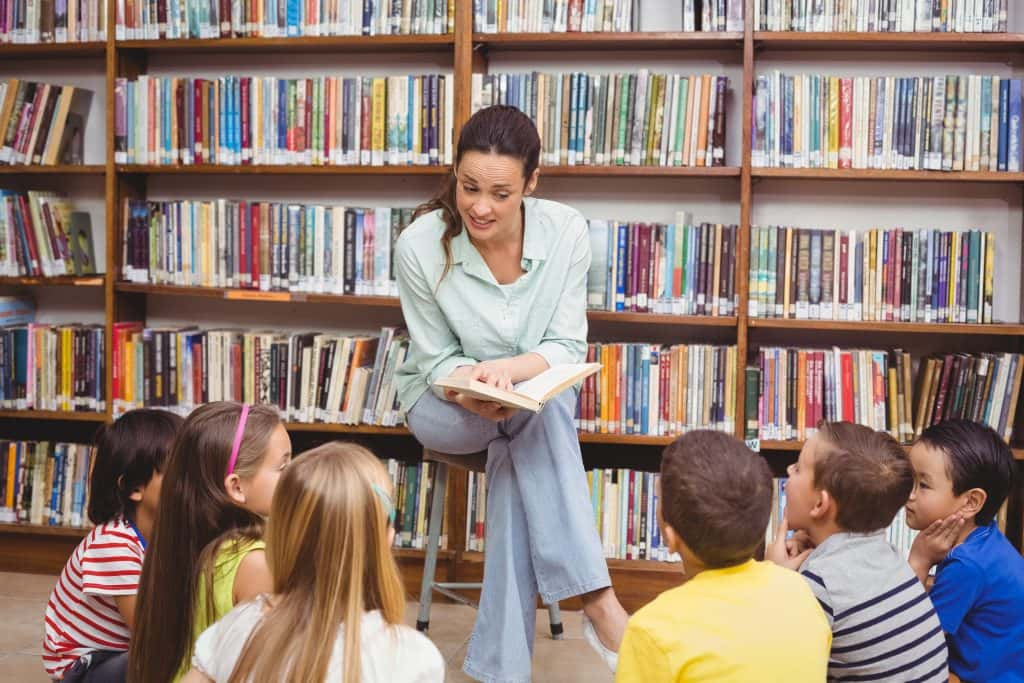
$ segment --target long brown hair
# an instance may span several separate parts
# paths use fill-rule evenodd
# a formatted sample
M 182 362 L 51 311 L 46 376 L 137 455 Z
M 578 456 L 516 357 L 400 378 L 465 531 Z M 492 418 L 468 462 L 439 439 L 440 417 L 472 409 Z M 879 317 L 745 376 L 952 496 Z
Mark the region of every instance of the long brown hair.
M 224 481 L 242 405 L 232 402 L 216 402 L 201 406 L 191 413 L 182 426 L 171 453 L 162 486 L 152 540 L 143 564 L 136 610 L 136 628 L 130 647 L 128 680 L 138 683 L 167 683 L 191 656 L 199 578 L 217 545 L 229 539 L 261 538 L 264 523 L 260 516 L 237 505 L 227 494 Z M 271 434 L 281 422 L 275 407 L 255 405 L 250 408 L 234 472 L 244 478 L 253 475 L 260 468 Z M 212 592 L 212 581 L 207 577 L 207 590 Z M 206 605 L 213 606 L 209 595 Z
M 466 152 L 473 151 L 498 154 L 522 160 L 524 184 L 529 180 L 539 165 L 541 142 L 536 128 L 532 120 L 517 108 L 505 105 L 494 105 L 482 109 L 473 114 L 461 130 L 455 156 L 455 169 Z M 445 254 L 445 266 L 440 279 L 444 280 L 452 265 L 451 240 L 462 231 L 462 221 L 458 214 L 456 201 L 457 179 L 453 168 L 452 173 L 447 174 L 437 194 L 427 202 L 417 207 L 414 213 L 414 218 L 439 209 L 446 227 L 441 239 Z
M 360 622 L 364 611 L 380 610 L 385 623 L 395 626 L 403 623 L 404 593 L 399 573 L 388 544 L 389 512 L 374 486 L 388 491 L 391 487 L 385 468 L 368 450 L 355 444 L 335 442 L 323 445 L 298 456 L 283 474 L 274 495 L 267 531 L 266 553 L 274 581 L 275 602 L 247 641 L 228 683 L 255 681 L 325 681 L 338 628 L 344 623 L 344 683 L 357 683 L 360 679 Z

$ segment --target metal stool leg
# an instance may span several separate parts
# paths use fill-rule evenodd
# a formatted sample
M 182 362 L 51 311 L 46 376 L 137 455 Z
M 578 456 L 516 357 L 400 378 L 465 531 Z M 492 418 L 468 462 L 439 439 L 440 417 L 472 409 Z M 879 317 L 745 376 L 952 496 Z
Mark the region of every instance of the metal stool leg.
M 563 637 L 563 625 L 561 619 L 559 603 L 555 602 L 548 605 L 550 631 L 553 640 L 561 640 Z
M 447 481 L 448 465 L 442 462 L 436 462 L 436 475 L 433 490 L 426 551 L 420 595 L 418 619 L 416 625 L 417 630 L 424 632 L 428 631 L 432 598 L 441 531 L 441 526 Z

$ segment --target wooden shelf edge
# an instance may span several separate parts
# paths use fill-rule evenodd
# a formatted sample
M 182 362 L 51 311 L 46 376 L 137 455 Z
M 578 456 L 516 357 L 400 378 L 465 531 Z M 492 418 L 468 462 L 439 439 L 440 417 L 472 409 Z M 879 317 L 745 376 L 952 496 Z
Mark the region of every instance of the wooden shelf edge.
M 259 52 L 270 50 L 286 50 L 300 52 L 351 52 L 400 51 L 407 52 L 448 50 L 454 46 L 454 34 L 430 35 L 328 36 L 274 37 L 249 37 L 205 39 L 143 40 L 120 40 L 115 43 L 115 49 L 166 53 L 185 52 L 189 53 L 216 52 L 232 53 Z
M 91 42 L 48 43 L 23 44 L 5 43 L 0 44 L 0 60 L 11 58 L 75 58 L 98 58 L 105 54 L 106 42 L 95 41 Z
M 937 182 L 969 182 L 1014 184 L 1024 182 L 1024 172 L 988 172 L 909 170 L 845 169 L 822 169 L 753 167 L 750 174 L 755 178 L 760 178 L 817 180 L 902 181 Z
M 736 166 L 721 166 L 705 167 L 683 166 L 639 166 L 617 165 L 556 165 L 554 166 L 541 166 L 541 175 L 548 177 L 608 177 L 612 178 L 627 177 L 722 177 L 739 178 L 741 174 L 741 168 Z
M 652 560 L 626 560 L 611 558 L 606 558 L 606 562 L 610 570 L 616 571 L 639 572 L 643 573 L 650 572 L 663 573 L 667 572 L 675 574 L 681 573 L 682 563 L 665 562 Z M 477 551 L 462 551 L 460 560 L 470 563 L 483 563 L 484 553 Z
M 511 50 L 524 49 L 555 50 L 615 47 L 625 49 L 742 49 L 743 32 L 643 32 L 583 32 L 561 33 L 528 32 L 506 33 L 473 33 L 472 40 L 475 45 Z
M 425 550 L 413 548 L 402 548 L 392 547 L 393 556 L 399 559 L 404 559 L 421 560 L 425 559 Z M 456 555 L 455 551 L 448 549 L 438 549 L 438 560 L 450 560 L 454 559 Z
M 737 318 L 733 316 L 692 316 L 621 311 L 587 310 L 588 319 L 592 322 L 607 322 L 635 324 L 648 324 L 685 327 L 708 327 L 735 328 L 737 324 Z
M 1024 48 L 1024 34 L 1014 33 L 960 33 L 946 32 L 942 33 L 882 32 L 805 32 L 783 31 L 753 31 L 754 46 L 772 49 L 825 50 L 834 51 L 838 49 L 868 47 L 878 49 L 909 50 L 933 50 L 937 48 L 958 52 L 1019 50 Z
M 448 172 L 450 167 L 442 165 L 405 165 L 383 166 L 329 165 L 222 165 L 212 164 L 190 165 L 136 165 L 130 164 L 116 166 L 118 174 L 137 175 L 196 175 L 200 176 L 215 175 L 270 175 L 319 176 L 437 176 Z
M 1006 323 L 979 324 L 935 323 L 917 323 L 886 321 L 838 321 L 768 318 L 748 318 L 748 327 L 754 329 L 787 329 L 797 331 L 852 331 L 865 333 L 876 332 L 918 334 L 1001 336 L 1013 336 L 1024 335 L 1024 324 Z
M 101 176 L 105 175 L 105 165 L 87 164 L 85 165 L 0 165 L 0 175 L 80 175 Z
M 106 277 L 102 274 L 84 276 L 65 276 L 43 277 L 21 276 L 6 276 L 0 277 L 0 285 L 15 286 L 66 286 L 89 287 L 102 287 Z
M 21 410 L 0 410 L 0 419 L 48 420 L 55 421 L 80 422 L 104 422 L 108 420 L 107 413 L 82 411 L 81 412 L 65 411 Z
M 53 536 L 77 538 L 83 538 L 91 529 L 91 527 L 54 526 L 46 525 L 41 525 L 25 523 L 0 523 L 0 535 L 7 534 L 13 534 L 39 536 Z

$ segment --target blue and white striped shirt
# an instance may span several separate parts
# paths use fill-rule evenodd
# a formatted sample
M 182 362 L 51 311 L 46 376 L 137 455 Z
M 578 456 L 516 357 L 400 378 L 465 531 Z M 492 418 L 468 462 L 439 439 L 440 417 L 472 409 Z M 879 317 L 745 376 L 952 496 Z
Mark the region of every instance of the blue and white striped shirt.
M 884 530 L 867 534 L 839 533 L 832 535 L 813 551 L 801 567 L 800 572 L 816 596 L 832 627 L 833 637 L 828 673 L 829 681 L 864 681 L 935 682 L 948 680 L 946 641 L 932 604 L 924 588 L 907 563 L 886 540 Z

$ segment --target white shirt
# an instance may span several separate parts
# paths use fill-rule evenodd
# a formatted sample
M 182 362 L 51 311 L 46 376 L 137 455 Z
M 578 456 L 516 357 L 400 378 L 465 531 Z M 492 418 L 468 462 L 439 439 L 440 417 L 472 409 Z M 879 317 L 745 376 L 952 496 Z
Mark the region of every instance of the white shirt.
M 436 646 L 424 635 L 405 625 L 389 626 L 378 610 L 364 613 L 360 627 L 361 645 L 361 682 L 366 683 L 443 683 L 445 675 L 444 661 Z M 261 595 L 254 600 L 238 606 L 202 633 L 196 642 L 192 663 L 194 667 L 218 683 L 227 682 L 249 637 L 262 618 L 266 607 L 266 599 Z M 328 666 L 327 681 L 341 681 L 344 673 L 344 624 L 338 630 L 333 646 L 333 653 Z

